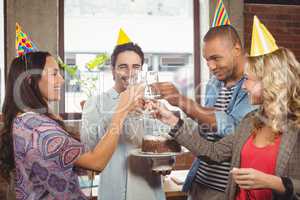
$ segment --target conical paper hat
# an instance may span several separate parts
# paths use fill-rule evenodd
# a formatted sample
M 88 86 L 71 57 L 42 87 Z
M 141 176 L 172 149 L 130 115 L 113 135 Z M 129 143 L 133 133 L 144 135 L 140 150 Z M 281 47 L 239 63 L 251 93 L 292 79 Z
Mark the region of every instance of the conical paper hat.
M 213 21 L 212 26 L 213 27 L 225 25 L 230 25 L 230 22 L 229 17 L 224 4 L 222 0 L 218 0 L 217 6 L 215 12 Z
M 278 49 L 278 46 L 277 46 L 274 38 L 267 29 L 259 20 L 257 17 L 258 16 L 254 16 L 253 24 L 252 39 L 250 55 L 251 57 L 258 56 L 270 53 Z
M 117 45 L 121 45 L 126 44 L 131 42 L 130 38 L 129 38 L 122 28 L 120 28 L 119 33 L 117 44 Z

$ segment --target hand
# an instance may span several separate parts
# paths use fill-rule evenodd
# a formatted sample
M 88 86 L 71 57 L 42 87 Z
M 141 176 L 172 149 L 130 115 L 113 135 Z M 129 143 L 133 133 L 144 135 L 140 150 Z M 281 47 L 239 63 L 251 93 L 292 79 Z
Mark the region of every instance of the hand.
M 141 84 L 138 85 L 130 86 L 124 91 L 120 93 L 120 101 L 118 106 L 122 111 L 123 109 L 129 112 L 129 111 L 133 111 L 136 105 L 139 105 L 144 94 L 144 86 Z
M 245 189 L 256 189 L 269 188 L 268 179 L 269 181 L 268 177 L 269 175 L 258 170 L 251 168 L 233 168 L 230 172 L 232 173 L 234 181 L 238 184 L 240 188 Z
M 172 83 L 168 82 L 161 82 L 157 83 L 151 84 L 151 87 L 155 92 L 156 93 L 160 94 L 163 99 L 167 100 L 170 104 L 174 106 L 178 106 L 180 103 L 182 96 L 177 89 Z
M 143 111 L 145 106 L 145 102 L 144 99 L 140 98 L 138 99 L 134 102 L 134 104 L 131 108 L 131 110 L 129 110 L 130 113 L 137 114 L 137 115 L 142 114 L 142 110 Z
M 174 113 L 167 109 L 164 105 L 159 103 L 158 101 L 152 100 L 148 100 L 147 102 L 146 100 L 145 106 L 147 110 L 153 110 L 152 114 L 154 118 L 156 118 L 163 122 L 164 123 L 171 126 L 172 127 L 174 127 L 177 123 L 179 119 Z

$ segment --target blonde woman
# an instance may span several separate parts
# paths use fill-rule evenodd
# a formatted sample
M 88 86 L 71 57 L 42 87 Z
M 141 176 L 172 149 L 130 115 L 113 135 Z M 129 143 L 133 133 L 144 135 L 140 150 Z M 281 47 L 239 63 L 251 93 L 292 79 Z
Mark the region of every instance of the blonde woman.
M 248 78 L 243 85 L 244 89 L 248 91 L 252 105 L 260 105 L 260 109 L 248 114 L 242 121 L 235 134 L 226 137 L 216 142 L 210 142 L 202 138 L 197 131 L 191 131 L 185 122 L 174 115 L 165 108 L 153 105 L 156 110 L 156 115 L 164 122 L 174 127 L 170 133 L 180 144 L 186 147 L 197 156 L 212 162 L 219 162 L 231 160 L 232 174 L 229 180 L 226 191 L 226 198 L 231 200 L 236 199 L 300 199 L 300 67 L 298 62 L 292 52 L 285 48 L 280 48 L 273 52 L 262 56 L 250 57 L 248 66 L 246 68 L 246 75 Z M 193 190 L 190 192 L 198 192 L 194 195 L 201 195 L 201 190 Z

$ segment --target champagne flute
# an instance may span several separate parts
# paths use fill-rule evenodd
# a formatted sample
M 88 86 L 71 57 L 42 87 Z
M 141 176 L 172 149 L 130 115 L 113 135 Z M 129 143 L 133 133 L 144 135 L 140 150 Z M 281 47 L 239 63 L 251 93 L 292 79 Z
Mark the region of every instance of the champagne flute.
M 146 83 L 144 96 L 145 100 L 154 100 L 159 98 L 161 96 L 155 92 L 151 86 L 151 84 L 156 83 L 160 80 L 159 79 L 158 72 L 156 71 L 148 71 L 146 74 Z M 152 112 L 148 110 L 147 112 L 146 110 L 146 115 L 148 115 L 148 118 L 154 120 L 153 136 L 154 135 L 159 135 L 159 129 L 157 121 L 157 119 L 153 118 L 151 114 L 152 114 Z
M 158 73 L 157 71 L 148 71 L 146 74 L 146 80 L 145 95 L 145 99 L 149 99 L 150 100 L 155 99 L 159 99 L 160 97 L 160 95 L 156 93 L 154 89 L 151 86 L 151 84 L 159 82 L 159 78 Z
M 128 114 L 128 119 L 133 123 L 129 123 L 127 127 L 129 131 L 127 133 L 127 137 L 131 143 L 135 144 L 139 144 L 141 140 L 141 134 L 144 135 L 146 126 L 144 114 L 144 110 L 142 109 L 138 109 Z M 146 72 L 139 69 L 137 70 L 132 70 L 129 76 L 128 82 L 129 86 L 129 87 L 140 84 L 145 84 L 145 82 Z
M 145 84 L 144 98 L 146 101 L 149 100 L 154 100 L 161 96 L 157 95 L 153 89 L 152 90 L 151 84 L 158 82 L 158 72 L 156 71 L 147 71 L 147 72 L 140 70 L 135 70 L 129 77 L 129 85 L 144 84 Z M 152 131 L 151 131 L 153 135 L 158 135 L 159 133 L 157 119 L 153 118 L 152 113 L 150 110 L 146 109 L 141 111 L 142 117 L 143 118 L 139 118 L 144 121 L 144 126 L 147 130 L 148 131 L 152 129 Z M 135 113 L 135 118 L 137 118 L 137 116 Z M 155 123 L 151 123 L 152 120 Z
M 132 86 L 140 84 L 145 84 L 146 76 L 146 72 L 141 70 L 142 69 L 139 69 L 131 71 L 131 73 L 130 73 L 128 81 L 129 87 Z M 144 113 L 143 109 L 135 110 L 138 112 L 135 112 L 129 113 L 131 117 L 135 117 L 136 118 L 142 114 Z
M 129 85 L 131 85 L 144 84 L 145 82 L 146 76 L 146 72 L 141 70 L 135 70 L 131 73 L 133 74 L 130 74 L 128 82 L 129 82 Z

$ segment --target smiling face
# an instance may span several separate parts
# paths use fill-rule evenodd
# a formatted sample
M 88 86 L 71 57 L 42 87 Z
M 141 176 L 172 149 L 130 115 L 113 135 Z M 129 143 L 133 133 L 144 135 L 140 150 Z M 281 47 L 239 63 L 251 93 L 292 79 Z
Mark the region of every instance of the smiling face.
M 119 92 L 125 91 L 129 84 L 129 77 L 133 75 L 137 70 L 141 70 L 142 68 L 142 59 L 136 52 L 127 50 L 120 53 L 119 53 L 117 57 L 115 66 L 114 66 L 112 71 L 115 82 L 115 89 Z
M 39 88 L 41 93 L 43 97 L 46 101 L 56 101 L 60 100 L 60 90 L 62 85 L 64 81 L 63 77 L 61 76 L 59 67 L 55 59 L 51 56 L 47 56 L 45 65 L 41 75 L 41 78 L 38 83 Z
M 247 72 L 246 76 L 247 78 L 244 82 L 242 88 L 248 92 L 249 99 L 251 104 L 253 105 L 257 105 L 262 104 L 262 82 L 251 72 Z
M 205 42 L 204 44 L 203 51 L 203 55 L 207 62 L 210 71 L 218 80 L 223 81 L 225 82 L 230 80 L 234 77 L 238 70 L 237 58 L 239 54 L 241 49 L 236 45 L 232 45 L 232 42 L 224 38 L 220 37 L 215 38 Z

